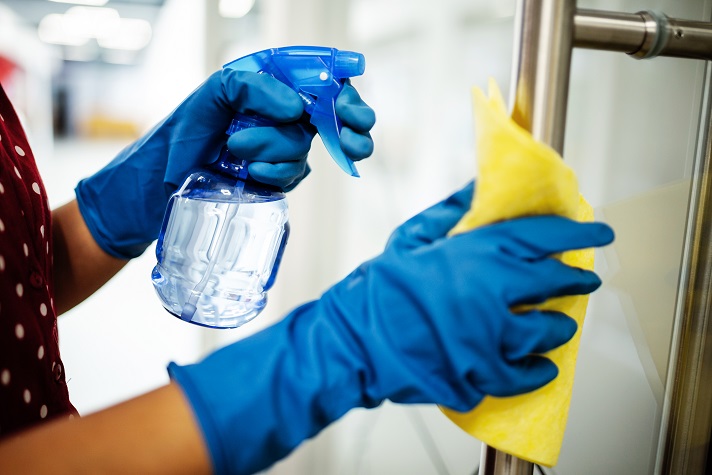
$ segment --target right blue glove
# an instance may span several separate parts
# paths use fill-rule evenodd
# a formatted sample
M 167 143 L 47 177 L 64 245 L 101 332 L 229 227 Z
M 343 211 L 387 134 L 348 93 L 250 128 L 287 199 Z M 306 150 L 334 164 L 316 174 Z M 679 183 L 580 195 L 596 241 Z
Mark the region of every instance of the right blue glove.
M 353 408 L 378 406 L 385 399 L 402 403 L 436 403 L 462 412 L 472 409 L 486 395 L 507 396 L 528 392 L 549 383 L 557 374 L 555 363 L 539 355 L 567 342 L 576 332 L 576 321 L 560 313 L 539 311 L 515 314 L 509 310 L 515 305 L 541 302 L 551 297 L 591 293 L 601 284 L 595 273 L 567 266 L 550 256 L 564 251 L 604 245 L 613 241 L 612 229 L 601 223 L 579 223 L 556 216 L 530 217 L 495 224 L 449 238 L 444 237 L 469 207 L 473 190 L 470 186 L 405 223 L 395 232 L 382 255 L 365 263 L 315 301 L 301 306 L 276 325 L 218 351 L 200 363 L 188 366 L 169 365 L 169 374 L 184 390 L 202 429 L 216 473 L 248 474 L 264 469 Z

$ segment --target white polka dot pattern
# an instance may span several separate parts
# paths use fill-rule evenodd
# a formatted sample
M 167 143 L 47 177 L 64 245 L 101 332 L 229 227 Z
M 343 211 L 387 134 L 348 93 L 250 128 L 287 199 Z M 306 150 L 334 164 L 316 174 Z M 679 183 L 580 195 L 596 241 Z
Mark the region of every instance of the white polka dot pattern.
M 56 315 L 53 304 L 51 212 L 47 195 L 37 168 L 34 156 L 15 112 L 0 83 L 0 438 L 42 420 L 77 413 L 70 403 L 56 335 Z

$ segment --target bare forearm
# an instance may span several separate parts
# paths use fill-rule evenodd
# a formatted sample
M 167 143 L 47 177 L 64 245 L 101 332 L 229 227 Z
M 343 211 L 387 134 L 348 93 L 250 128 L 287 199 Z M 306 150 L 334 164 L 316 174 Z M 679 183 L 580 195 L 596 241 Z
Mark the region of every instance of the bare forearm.
M 55 421 L 0 441 L 0 473 L 6 474 L 27 473 L 38 474 L 125 474 L 130 473 L 153 474 L 206 474 L 211 472 L 209 457 L 193 415 L 179 387 L 172 383 L 164 387 L 132 400 L 80 419 Z
M 81 302 L 96 291 L 120 270 L 128 261 L 118 259 L 105 253 L 94 240 L 81 215 L 76 200 L 53 210 L 54 277 L 56 287 L 55 302 L 58 314 L 65 312 Z

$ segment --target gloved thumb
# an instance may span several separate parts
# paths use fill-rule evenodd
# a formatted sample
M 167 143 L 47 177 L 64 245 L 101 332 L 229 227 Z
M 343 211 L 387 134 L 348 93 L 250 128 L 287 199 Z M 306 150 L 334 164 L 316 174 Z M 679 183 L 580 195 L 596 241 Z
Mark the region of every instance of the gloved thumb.
M 445 236 L 470 208 L 475 188 L 474 181 L 470 181 L 466 186 L 446 199 L 420 213 L 407 221 L 395 230 L 388 241 L 387 248 L 412 249 L 429 244 Z
M 292 122 L 298 120 L 302 115 L 304 111 L 303 101 L 298 94 L 285 84 L 269 75 L 229 69 L 222 69 L 220 79 L 223 96 L 230 108 L 236 112 L 247 114 L 255 114 L 261 117 L 280 122 Z

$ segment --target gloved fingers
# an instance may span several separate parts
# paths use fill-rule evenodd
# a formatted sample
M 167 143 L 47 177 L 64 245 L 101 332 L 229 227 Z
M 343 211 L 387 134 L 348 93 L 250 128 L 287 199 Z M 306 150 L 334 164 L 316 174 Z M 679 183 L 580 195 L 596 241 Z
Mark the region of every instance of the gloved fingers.
M 248 165 L 248 174 L 255 180 L 262 183 L 278 187 L 284 191 L 291 191 L 302 179 L 306 177 L 310 170 L 306 162 L 306 156 L 304 160 L 298 161 L 277 163 L 259 162 L 253 162 Z
M 510 273 L 504 296 L 509 306 L 541 303 L 550 298 L 564 296 L 589 294 L 599 288 L 601 284 L 601 280 L 595 272 L 569 266 L 552 257 L 538 262 L 524 262 L 519 265 L 510 263 L 510 267 L 506 270 Z
M 374 145 L 372 138 L 368 132 L 362 133 L 358 133 L 347 127 L 343 127 L 340 133 L 340 145 L 347 157 L 354 161 L 358 161 L 368 157 L 373 153 Z
M 502 348 L 505 358 L 509 361 L 516 361 L 529 355 L 545 353 L 566 343 L 575 335 L 578 326 L 575 320 L 560 312 L 532 310 L 528 312 L 519 314 L 512 314 L 508 319 L 508 324 L 503 335 Z
M 519 258 L 535 260 L 566 251 L 580 249 L 603 246 L 612 242 L 614 238 L 614 233 L 608 225 L 598 222 L 590 222 L 582 223 L 559 216 L 548 215 L 519 218 L 494 224 L 481 228 L 481 232 L 493 234 L 491 239 L 499 241 L 502 249 L 506 252 Z
M 530 355 L 507 365 L 504 377 L 499 380 L 485 383 L 480 386 L 484 392 L 490 395 L 498 397 L 508 397 L 530 392 L 544 386 L 556 378 L 558 374 L 558 368 L 552 361 L 545 357 L 537 355 Z
M 280 122 L 290 122 L 298 120 L 304 111 L 302 101 L 298 94 L 285 84 L 269 75 L 231 69 L 222 69 L 220 73 L 220 83 L 222 96 L 225 102 L 225 106 L 231 108 L 236 112 L 248 114 L 255 114 L 265 118 Z
M 464 187 L 447 198 L 406 221 L 394 231 L 388 241 L 387 248 L 412 249 L 429 244 L 445 236 L 458 222 L 470 207 L 474 190 L 474 181 L 470 181 Z
M 299 124 L 289 124 L 275 127 L 254 127 L 240 130 L 229 137 L 227 143 L 230 153 L 238 159 L 253 162 L 263 162 L 274 163 L 304 160 L 309 151 L 313 135 L 311 131 Z
M 334 105 L 336 114 L 342 122 L 343 125 L 353 130 L 354 132 L 364 134 L 369 132 L 375 124 L 376 119 L 375 113 L 361 98 L 359 94 L 353 86 L 347 80 L 342 90 L 337 97 Z
M 284 186 L 281 187 L 284 192 L 288 192 L 292 190 L 304 179 L 310 174 L 311 170 L 310 166 L 309 165 L 305 160 L 304 165 L 304 171 L 300 178 L 294 180 L 291 184 Z

